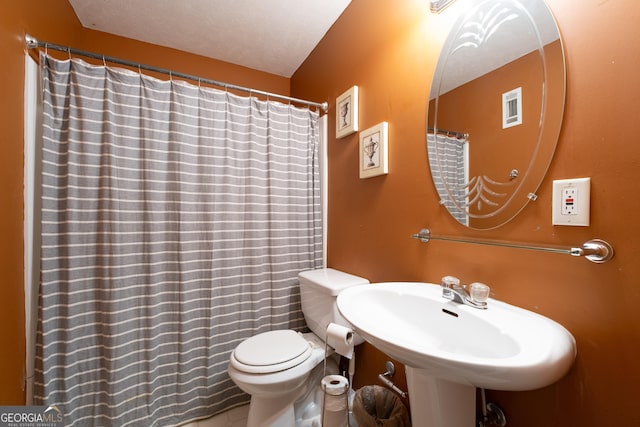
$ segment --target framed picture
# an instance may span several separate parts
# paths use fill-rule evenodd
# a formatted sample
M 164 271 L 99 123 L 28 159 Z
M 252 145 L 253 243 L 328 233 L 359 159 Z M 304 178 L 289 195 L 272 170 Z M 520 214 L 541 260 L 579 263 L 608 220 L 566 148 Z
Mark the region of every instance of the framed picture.
M 367 178 L 388 173 L 388 122 L 382 122 L 370 128 L 360 132 L 359 153 L 360 169 L 360 178 Z
M 336 138 L 341 138 L 358 131 L 358 86 L 353 86 L 342 94 L 336 99 Z

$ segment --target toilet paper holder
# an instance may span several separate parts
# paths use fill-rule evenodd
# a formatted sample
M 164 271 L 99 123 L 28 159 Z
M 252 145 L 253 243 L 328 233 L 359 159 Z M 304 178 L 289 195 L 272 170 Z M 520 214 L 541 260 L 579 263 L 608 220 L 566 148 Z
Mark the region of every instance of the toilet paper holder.
M 399 388 L 395 384 L 391 379 L 395 373 L 395 365 L 391 361 L 387 361 L 385 365 L 386 371 L 383 373 L 378 375 L 378 379 L 385 385 L 395 392 L 403 398 L 407 398 L 408 393 Z

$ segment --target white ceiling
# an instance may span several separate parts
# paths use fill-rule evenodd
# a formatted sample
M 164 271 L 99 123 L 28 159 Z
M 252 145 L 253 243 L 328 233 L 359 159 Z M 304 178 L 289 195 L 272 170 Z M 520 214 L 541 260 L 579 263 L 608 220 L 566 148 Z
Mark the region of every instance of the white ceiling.
M 84 27 L 204 56 L 290 78 L 307 57 L 352 0 L 98 0 L 69 0 L 77 16 Z

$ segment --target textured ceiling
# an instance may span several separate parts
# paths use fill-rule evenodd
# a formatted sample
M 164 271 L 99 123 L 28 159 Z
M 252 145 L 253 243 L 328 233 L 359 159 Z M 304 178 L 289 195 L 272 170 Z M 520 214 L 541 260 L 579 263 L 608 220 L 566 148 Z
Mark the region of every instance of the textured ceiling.
M 85 27 L 154 44 L 173 48 L 290 78 L 352 0 L 123 0 L 69 0 L 81 23 Z

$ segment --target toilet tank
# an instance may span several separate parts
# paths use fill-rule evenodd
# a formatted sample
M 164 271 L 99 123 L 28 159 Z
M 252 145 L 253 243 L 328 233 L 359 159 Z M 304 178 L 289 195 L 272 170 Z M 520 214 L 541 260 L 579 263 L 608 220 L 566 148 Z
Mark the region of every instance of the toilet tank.
M 337 296 L 342 290 L 354 286 L 369 284 L 367 279 L 330 268 L 302 271 L 298 276 L 300 285 L 302 310 L 308 327 L 320 338 L 324 341 L 328 324 L 332 322 L 345 326 L 350 326 L 346 320 L 339 313 L 336 302 Z M 356 335 L 354 344 L 361 344 L 363 339 Z

